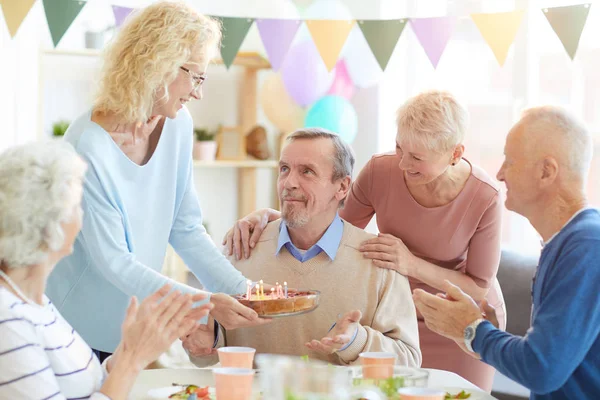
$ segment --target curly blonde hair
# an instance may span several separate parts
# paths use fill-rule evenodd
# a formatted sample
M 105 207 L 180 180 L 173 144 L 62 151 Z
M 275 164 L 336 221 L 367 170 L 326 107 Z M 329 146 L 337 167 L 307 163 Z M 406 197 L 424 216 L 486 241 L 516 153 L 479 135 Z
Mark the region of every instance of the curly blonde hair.
M 104 62 L 99 91 L 94 105 L 95 111 L 115 113 L 129 123 L 146 122 L 150 117 L 155 102 L 168 100 L 167 86 L 176 78 L 180 66 L 190 61 L 193 55 L 199 52 L 206 58 L 219 48 L 221 39 L 221 23 L 217 20 L 200 14 L 190 6 L 181 2 L 157 2 L 131 15 L 106 50 L 104 56 Z M 165 95 L 159 99 L 156 98 L 161 91 Z
M 397 111 L 398 140 L 423 144 L 428 150 L 440 153 L 444 153 L 452 149 L 463 141 L 469 124 L 469 115 L 467 110 L 450 92 L 433 90 L 420 93 L 406 101 Z

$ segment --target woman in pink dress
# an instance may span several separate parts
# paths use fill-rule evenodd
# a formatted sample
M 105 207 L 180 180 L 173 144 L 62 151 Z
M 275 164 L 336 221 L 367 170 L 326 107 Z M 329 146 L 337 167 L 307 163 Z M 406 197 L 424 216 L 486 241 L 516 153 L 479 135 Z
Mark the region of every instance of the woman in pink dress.
M 363 229 L 375 214 L 380 235 L 362 244 L 360 251 L 378 267 L 394 269 L 409 278 L 412 289 L 420 288 L 433 293 L 442 291 L 444 280 L 449 280 L 460 287 L 477 301 L 485 300 L 495 308 L 501 329 L 505 329 L 506 317 L 502 295 L 496 276 L 500 257 L 501 216 L 502 204 L 497 186 L 487 173 L 463 157 L 464 147 L 462 143 L 468 124 L 468 111 L 448 92 L 432 91 L 420 94 L 410 99 L 398 110 L 397 123 L 396 151 L 388 154 L 375 155 L 362 170 L 354 183 L 340 215 L 345 220 Z M 418 314 L 421 351 L 423 355 L 423 367 L 447 370 L 458 374 L 485 390 L 491 391 L 494 369 L 462 351 L 455 343 L 429 330 Z M 247 255 L 268 220 L 279 218 L 279 212 L 268 209 L 258 211 L 239 221 L 227 237 L 227 248 L 239 257 L 242 252 Z

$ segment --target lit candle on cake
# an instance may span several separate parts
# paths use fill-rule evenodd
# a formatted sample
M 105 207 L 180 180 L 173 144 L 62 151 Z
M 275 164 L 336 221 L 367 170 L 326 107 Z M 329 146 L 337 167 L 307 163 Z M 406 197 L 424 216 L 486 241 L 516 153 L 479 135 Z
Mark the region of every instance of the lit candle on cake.
M 257 282 L 256 287 L 255 285 L 257 299 L 260 299 L 260 290 L 259 285 Z
M 273 288 L 272 286 L 270 293 L 271 300 L 272 299 L 276 299 L 275 290 L 274 286 Z
M 259 295 L 264 297 L 264 287 L 263 280 L 261 280 L 259 281 L 260 287 L 260 291 Z
M 288 298 L 288 291 L 287 282 L 284 282 L 284 297 L 287 298 Z
M 279 298 L 283 298 L 283 292 L 282 287 L 278 282 L 276 285 L 277 297 Z
M 247 280 L 247 288 L 246 297 L 248 301 L 249 299 L 250 301 L 251 297 L 252 281 L 251 280 Z

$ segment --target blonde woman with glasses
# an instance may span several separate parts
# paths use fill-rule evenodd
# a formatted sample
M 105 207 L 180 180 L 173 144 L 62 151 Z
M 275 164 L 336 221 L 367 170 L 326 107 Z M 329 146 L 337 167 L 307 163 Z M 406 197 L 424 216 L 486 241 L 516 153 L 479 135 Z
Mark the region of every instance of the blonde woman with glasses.
M 115 350 L 121 336 L 120 326 L 123 321 L 129 297 L 134 295 L 143 299 L 167 283 L 186 293 L 198 293 L 195 289 L 172 281 L 160 273 L 168 243 L 178 253 L 207 290 L 217 293 L 210 296 L 214 307 L 212 317 L 228 329 L 264 323 L 253 310 L 242 306 L 227 295 L 246 291 L 246 278 L 230 264 L 215 246 L 202 225 L 202 215 L 194 185 L 192 156 L 193 122 L 185 103 L 202 98 L 202 85 L 206 77 L 207 66 L 219 48 L 221 36 L 219 23 L 181 2 L 157 2 L 138 12 L 127 20 L 105 53 L 99 92 L 92 108 L 73 122 L 64 137 L 89 165 L 84 184 L 82 205 L 84 212 L 81 232 L 75 241 L 73 253 L 59 263 L 49 279 L 48 294 L 55 305 L 102 359 Z

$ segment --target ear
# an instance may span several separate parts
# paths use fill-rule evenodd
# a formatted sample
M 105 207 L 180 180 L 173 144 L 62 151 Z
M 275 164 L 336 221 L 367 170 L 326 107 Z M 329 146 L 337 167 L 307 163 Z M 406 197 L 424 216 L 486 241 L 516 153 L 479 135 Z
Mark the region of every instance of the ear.
M 557 161 L 552 157 L 547 156 L 542 160 L 541 167 L 542 168 L 541 175 L 541 180 L 540 182 L 542 187 L 546 187 L 551 185 L 556 179 L 559 171 L 559 167 Z
M 347 176 L 340 180 L 340 186 L 335 196 L 338 201 L 340 201 L 346 198 L 350 189 L 351 185 L 351 176 Z
M 464 153 L 465 148 L 463 144 L 459 144 L 455 146 L 452 156 L 452 158 L 451 162 L 455 162 L 458 163 L 461 159 Z

